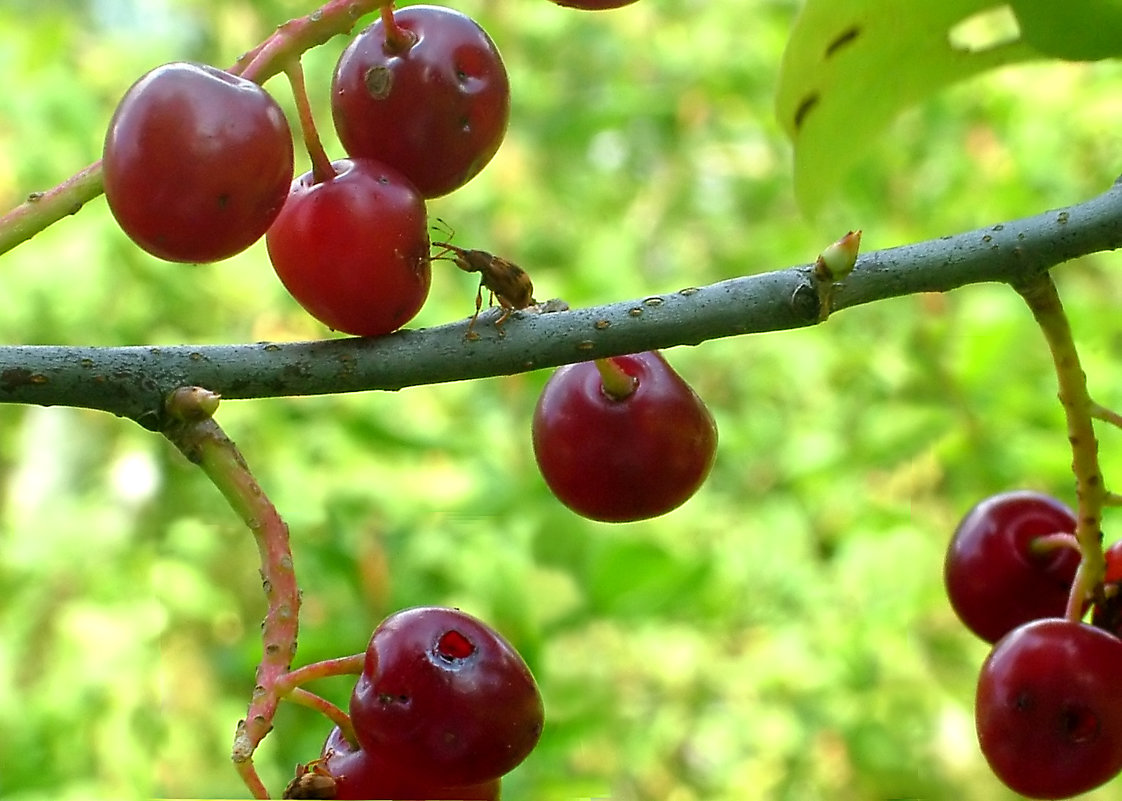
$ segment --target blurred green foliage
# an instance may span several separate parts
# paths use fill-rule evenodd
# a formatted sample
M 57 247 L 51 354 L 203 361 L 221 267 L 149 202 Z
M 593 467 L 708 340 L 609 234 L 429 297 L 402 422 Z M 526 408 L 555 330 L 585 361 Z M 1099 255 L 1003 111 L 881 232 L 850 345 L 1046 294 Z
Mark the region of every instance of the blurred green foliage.
M 941 592 L 942 551 L 959 516 L 980 497 L 1015 486 L 1039 487 L 1073 503 L 1069 456 L 1046 349 L 1019 299 L 1003 286 L 972 286 L 948 296 L 913 296 L 844 312 L 817 329 L 732 339 L 669 352 L 669 359 L 709 403 L 721 429 L 719 458 L 709 483 L 684 507 L 655 521 L 617 526 L 582 521 L 557 504 L 540 481 L 529 450 L 529 418 L 546 373 L 354 396 L 226 402 L 219 417 L 290 524 L 304 598 L 299 663 L 357 652 L 386 613 L 413 604 L 455 604 L 492 622 L 520 648 L 541 682 L 549 721 L 539 749 L 503 783 L 509 801 L 605 797 L 625 801 L 1009 799 L 979 757 L 972 726 L 973 681 L 986 649 L 958 625 Z M 791 152 L 772 113 L 778 67 L 795 0 L 643 2 L 617 12 L 580 13 L 540 0 L 462 0 L 503 50 L 514 88 L 512 129 L 496 160 L 470 185 L 429 207 L 456 228 L 457 242 L 510 256 L 531 271 L 541 297 L 565 297 L 573 306 L 624 299 L 808 261 L 848 228 L 863 228 L 866 250 L 929 238 L 1080 200 L 1104 189 L 1119 171 L 1120 65 L 1037 64 L 988 75 L 945 92 L 900 117 L 813 224 L 799 217 L 791 185 Z M 161 439 L 126 421 L 78 409 L 0 408 L 0 797 L 24 800 L 105 797 L 245 797 L 227 756 L 250 693 L 263 608 L 253 543 L 204 477 Z M 9 0 L 0 9 L 0 206 L 10 207 L 95 160 L 113 105 L 135 77 L 165 60 L 192 59 L 225 65 L 284 20 L 312 10 L 300 0 Z M 162 264 L 132 247 L 99 200 L 0 259 L 0 336 L 5 343 L 109 344 L 281 340 L 327 336 L 279 288 L 260 245 L 226 263 L 197 267 Z M 1057 270 L 1097 400 L 1118 407 L 1118 256 L 1105 254 Z M 284 706 L 256 761 L 274 793 L 318 750 L 330 726 L 307 709 Z M 476 278 L 437 265 L 432 296 L 416 326 L 463 318 L 472 310 Z M 306 55 L 309 87 L 331 148 L 327 87 L 341 39 Z M 1102 434 L 1106 476 L 1122 476 L 1117 431 Z M 345 704 L 348 683 L 330 680 L 317 689 Z M 291 110 L 289 90 L 277 79 L 268 88 Z M 1116 797 L 1117 782 L 1087 798 Z

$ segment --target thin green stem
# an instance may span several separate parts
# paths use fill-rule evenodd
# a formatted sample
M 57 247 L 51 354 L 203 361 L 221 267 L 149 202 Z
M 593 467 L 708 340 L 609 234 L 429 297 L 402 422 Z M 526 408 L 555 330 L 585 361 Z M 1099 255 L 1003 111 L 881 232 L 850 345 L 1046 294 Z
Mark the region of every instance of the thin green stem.
M 7 252 L 58 221 L 79 211 L 85 203 L 101 194 L 103 189 L 100 159 L 46 192 L 32 192 L 23 203 L 0 217 L 0 254 Z
M 613 358 L 594 359 L 593 363 L 600 372 L 600 383 L 604 390 L 604 394 L 615 400 L 622 400 L 632 394 L 639 385 L 639 379 L 628 373 Z
M 1094 418 L 1102 421 L 1117 427 L 1122 428 L 1122 415 L 1108 408 L 1097 403 L 1092 403 L 1091 414 Z
M 231 758 L 249 789 L 259 798 L 269 797 L 252 764 L 252 753 L 271 729 L 279 699 L 277 687 L 288 673 L 296 651 L 300 597 L 294 569 L 287 526 L 254 478 L 237 447 L 225 434 L 213 418 L 218 399 L 212 392 L 196 387 L 185 387 L 172 392 L 167 399 L 167 423 L 161 432 L 191 461 L 199 465 L 253 534 L 260 556 L 262 581 L 267 603 L 267 611 L 262 626 L 263 656 L 257 670 L 255 684 L 245 719 L 238 723 Z
M 1075 535 L 1082 558 L 1074 580 L 1065 615 L 1072 620 L 1081 620 L 1086 600 L 1101 583 L 1105 573 L 1101 528 L 1102 512 L 1108 497 L 1098 459 L 1098 445 L 1093 425 L 1092 416 L 1097 407 L 1090 397 L 1069 322 L 1050 274 L 1042 273 L 1031 281 L 1015 287 L 1029 306 L 1049 345 L 1056 371 L 1060 401 L 1064 411 L 1073 458 L 1072 469 L 1075 477 L 1078 506 Z

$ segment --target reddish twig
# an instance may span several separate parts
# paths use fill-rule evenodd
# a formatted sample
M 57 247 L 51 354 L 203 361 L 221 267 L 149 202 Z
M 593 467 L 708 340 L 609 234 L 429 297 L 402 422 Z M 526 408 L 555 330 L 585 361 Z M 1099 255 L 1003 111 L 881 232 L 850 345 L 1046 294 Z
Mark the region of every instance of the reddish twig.
M 262 626 L 263 656 L 256 673 L 255 684 L 245 719 L 238 723 L 231 757 L 237 770 L 255 797 L 267 799 L 268 793 L 253 767 L 252 756 L 257 746 L 271 730 L 279 699 L 278 684 L 287 677 L 296 651 L 300 597 L 294 569 L 287 526 L 254 478 L 238 449 L 212 417 L 218 403 L 218 396 L 204 389 L 193 387 L 173 391 L 166 402 L 168 421 L 162 432 L 188 459 L 201 467 L 253 534 L 260 556 L 262 581 L 268 607 Z

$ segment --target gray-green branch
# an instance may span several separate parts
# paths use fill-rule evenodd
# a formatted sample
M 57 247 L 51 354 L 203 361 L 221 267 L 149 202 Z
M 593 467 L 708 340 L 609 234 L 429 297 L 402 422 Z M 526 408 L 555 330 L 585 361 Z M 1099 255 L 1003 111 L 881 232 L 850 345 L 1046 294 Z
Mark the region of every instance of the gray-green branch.
M 808 326 L 819 322 L 819 298 L 809 264 L 592 308 L 548 312 L 531 309 L 512 315 L 500 336 L 485 314 L 476 326 L 479 340 L 465 340 L 465 321 L 433 328 L 402 331 L 382 338 L 212 346 L 145 347 L 0 346 L 0 402 L 83 407 L 113 412 L 156 430 L 163 424 L 163 399 L 178 386 L 202 386 L 229 400 L 383 390 L 516 373 L 604 356 L 699 343 L 715 338 Z M 833 311 L 917 292 L 944 292 L 977 282 L 1019 283 L 1066 260 L 1122 246 L 1122 183 L 1116 182 L 1107 192 L 1083 203 L 957 235 L 865 254 L 832 296 Z

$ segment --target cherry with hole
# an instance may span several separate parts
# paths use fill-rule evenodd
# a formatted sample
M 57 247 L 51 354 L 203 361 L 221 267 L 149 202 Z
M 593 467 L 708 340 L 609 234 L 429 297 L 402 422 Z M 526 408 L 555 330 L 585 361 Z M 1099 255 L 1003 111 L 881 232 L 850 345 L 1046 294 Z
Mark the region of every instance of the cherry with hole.
M 450 8 L 418 4 L 397 10 L 385 6 L 379 19 L 355 37 L 340 58 L 334 74 L 331 92 L 333 120 L 341 143 L 350 157 L 378 159 L 404 174 L 426 199 L 444 195 L 466 184 L 491 161 L 505 136 L 510 114 L 510 86 L 505 66 L 492 40 L 473 19 Z

